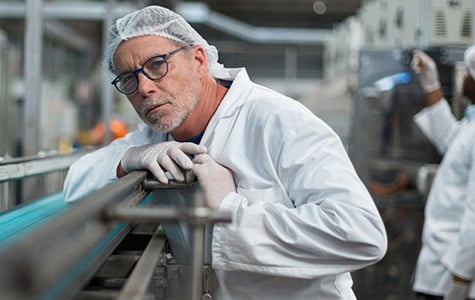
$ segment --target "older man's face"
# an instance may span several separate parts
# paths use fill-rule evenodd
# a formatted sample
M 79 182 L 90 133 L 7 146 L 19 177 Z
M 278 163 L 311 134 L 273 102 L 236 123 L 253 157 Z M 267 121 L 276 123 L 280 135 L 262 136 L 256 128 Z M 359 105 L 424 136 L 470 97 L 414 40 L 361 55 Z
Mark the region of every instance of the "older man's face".
M 169 132 L 179 127 L 194 109 L 199 99 L 202 89 L 201 83 L 190 53 L 194 49 L 190 48 L 178 52 L 167 58 L 168 66 L 168 73 L 162 79 L 156 80 L 149 79 L 143 73 L 138 73 L 139 84 L 135 92 L 127 96 L 129 100 L 143 121 L 159 131 L 164 132 Z M 142 36 L 129 39 L 121 43 L 114 54 L 114 64 L 118 74 L 127 71 L 133 71 L 141 67 L 143 63 L 153 56 L 164 54 L 176 49 L 178 45 L 169 40 L 156 36 Z

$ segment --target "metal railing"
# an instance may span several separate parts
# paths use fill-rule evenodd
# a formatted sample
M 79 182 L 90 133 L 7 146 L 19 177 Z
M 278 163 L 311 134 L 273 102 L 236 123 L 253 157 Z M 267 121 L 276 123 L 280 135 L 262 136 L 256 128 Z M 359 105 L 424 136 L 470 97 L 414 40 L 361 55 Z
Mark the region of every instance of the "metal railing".
M 0 161 L 0 183 L 12 180 L 25 178 L 26 177 L 34 176 L 66 169 L 75 161 L 89 151 L 78 151 L 69 154 L 57 155 L 45 155 L 41 156 L 39 155 L 30 157 L 14 158 L 2 161 Z
M 11 209 L 12 195 L 12 184 L 16 182 L 34 177 L 39 177 L 43 175 L 47 176 L 45 184 L 44 191 L 36 191 L 36 199 L 49 193 L 56 192 L 62 188 L 62 183 L 64 179 L 66 172 L 70 165 L 82 156 L 92 151 L 92 149 L 86 149 L 67 154 L 60 154 L 40 155 L 2 160 L 0 160 L 0 188 L 1 192 L 0 211 Z
M 230 215 L 210 210 L 206 206 L 198 183 L 186 184 L 175 183 L 164 185 L 147 178 L 147 172 L 132 172 L 132 173 L 76 202 L 65 211 L 53 217 L 34 230 L 14 241 L 0 252 L 0 298 L 21 300 L 32 299 L 73 299 L 94 275 L 107 258 L 137 223 L 181 222 L 190 225 L 191 249 L 186 289 L 188 295 L 186 299 L 197 300 L 202 298 L 202 271 L 204 251 L 205 224 L 217 222 L 227 222 L 231 220 Z M 148 299 L 149 284 L 160 253 L 164 246 L 164 240 L 158 231 L 153 236 L 131 275 L 117 297 L 119 299 Z M 185 195 L 191 199 L 186 199 L 187 207 L 158 205 L 148 197 L 153 191 L 153 199 L 166 200 L 165 203 L 184 202 L 176 198 Z

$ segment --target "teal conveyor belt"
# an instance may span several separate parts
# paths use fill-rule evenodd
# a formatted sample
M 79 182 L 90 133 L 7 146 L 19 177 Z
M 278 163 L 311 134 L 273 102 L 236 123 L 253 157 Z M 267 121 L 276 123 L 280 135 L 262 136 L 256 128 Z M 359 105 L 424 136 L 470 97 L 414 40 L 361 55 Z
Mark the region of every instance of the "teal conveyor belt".
M 19 206 L 7 211 L 0 212 L 0 249 L 17 238 L 21 238 L 26 233 L 38 226 L 52 217 L 60 213 L 67 208 L 62 192 L 58 192 Z M 150 200 L 150 197 L 148 196 L 138 206 L 146 205 Z
M 2 212 L 0 215 L 0 248 L 1 248 L 16 239 L 21 237 L 28 232 L 51 217 L 59 213 L 67 208 L 67 205 L 64 201 L 63 192 L 58 192 L 33 201 L 31 202 L 20 205 L 10 210 Z

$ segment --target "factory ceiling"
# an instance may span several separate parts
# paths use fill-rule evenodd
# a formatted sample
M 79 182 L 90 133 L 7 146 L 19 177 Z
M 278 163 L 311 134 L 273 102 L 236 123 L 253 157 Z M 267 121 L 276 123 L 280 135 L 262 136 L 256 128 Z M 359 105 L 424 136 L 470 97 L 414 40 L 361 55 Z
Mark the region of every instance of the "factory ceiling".
M 100 59 L 102 44 L 102 22 L 108 6 L 112 3 L 116 14 L 121 15 L 127 10 L 152 4 L 162 5 L 180 11 L 180 7 L 192 15 L 196 12 L 194 6 L 204 8 L 209 12 L 199 20 L 189 20 L 192 25 L 207 39 L 219 48 L 224 60 L 231 60 L 237 64 L 243 61 L 259 65 L 263 54 L 271 54 L 286 55 L 286 45 L 297 45 L 298 55 L 308 53 L 320 62 L 312 63 L 314 69 L 321 68 L 324 41 L 330 37 L 332 27 L 357 12 L 365 0 L 202 0 L 198 1 L 180 0 L 64 0 L 43 0 L 46 38 L 59 39 L 79 49 L 85 49 Z M 12 33 L 21 40 L 25 1 L 0 0 L 0 27 Z M 286 59 L 280 57 L 270 61 Z M 301 65 L 311 65 L 302 61 Z
M 335 23 L 340 22 L 350 15 L 355 14 L 360 7 L 363 0 L 323 0 L 319 1 L 315 0 L 202 0 L 201 2 L 205 3 L 213 10 L 228 16 L 255 26 L 285 27 L 298 28 L 331 29 Z
M 57 7 L 66 7 L 61 11 L 66 11 L 70 19 L 80 19 L 82 14 L 85 20 L 92 20 L 98 13 L 100 18 L 105 14 L 95 7 L 111 2 L 117 13 L 124 7 L 138 7 L 153 4 L 161 5 L 175 9 L 180 6 L 191 6 L 198 3 L 207 8 L 211 13 L 238 23 L 244 27 L 248 26 L 253 28 L 272 28 L 310 30 L 330 31 L 334 25 L 342 21 L 347 17 L 356 13 L 364 0 L 203 0 L 199 1 L 179 0 L 142 0 L 138 1 L 124 0 L 106 0 L 102 1 L 94 0 L 90 1 L 84 0 L 43 0 L 43 5 L 50 7 L 49 12 L 58 12 Z M 0 0 L 4 12 L 0 15 L 4 17 L 11 13 L 21 14 L 24 12 L 19 8 L 26 2 L 20 1 L 8 1 Z M 226 28 L 233 28 L 235 24 L 223 23 L 220 18 L 217 23 L 211 24 L 201 21 L 207 27 L 213 27 L 214 30 L 226 32 Z M 96 26 L 94 30 L 100 35 L 102 30 Z M 323 36 L 314 39 L 324 40 Z M 91 32 L 87 32 L 86 36 L 91 36 Z M 70 9 L 65 6 L 72 5 Z M 245 40 L 245 36 L 240 37 Z

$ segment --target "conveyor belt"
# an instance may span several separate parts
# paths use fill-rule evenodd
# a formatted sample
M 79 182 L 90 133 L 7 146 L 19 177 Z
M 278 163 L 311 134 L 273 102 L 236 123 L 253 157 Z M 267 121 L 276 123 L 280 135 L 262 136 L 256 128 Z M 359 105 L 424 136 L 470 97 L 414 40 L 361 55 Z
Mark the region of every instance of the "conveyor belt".
M 29 231 L 32 230 L 55 215 L 66 209 L 66 205 L 64 201 L 63 194 L 60 192 L 45 197 L 32 202 L 26 203 L 16 207 L 6 212 L 0 213 L 0 248 L 3 247 L 13 240 L 20 238 Z
M 207 223 L 230 221 L 230 217 L 210 210 L 203 206 L 204 200 L 196 184 L 180 184 L 162 185 L 152 180 L 147 180 L 147 172 L 134 172 L 68 207 L 64 202 L 61 194 L 55 194 L 0 215 L 0 224 L 7 224 L 0 232 L 4 237 L 0 244 L 0 299 L 28 300 L 33 299 L 52 300 L 79 299 L 83 300 L 116 299 L 200 299 L 203 293 L 209 294 L 210 283 L 202 284 L 202 275 L 210 279 L 209 267 L 203 267 L 204 229 Z M 190 262 L 186 265 L 177 265 L 161 230 L 160 221 L 185 223 L 190 230 Z M 188 203 L 189 207 L 177 206 L 158 206 L 149 199 L 152 191 L 155 199 L 164 199 L 166 204 Z M 173 285 L 177 291 L 170 291 Z M 208 269 L 206 276 L 201 273 Z

